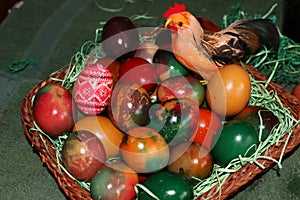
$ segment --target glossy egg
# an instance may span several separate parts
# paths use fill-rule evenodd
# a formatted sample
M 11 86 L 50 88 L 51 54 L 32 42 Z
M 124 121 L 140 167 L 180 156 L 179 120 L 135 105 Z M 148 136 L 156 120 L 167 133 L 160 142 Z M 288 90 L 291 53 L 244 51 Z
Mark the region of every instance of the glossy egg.
M 144 59 L 148 61 L 149 63 L 153 63 L 153 58 L 155 54 L 159 47 L 155 44 L 150 42 L 145 42 L 141 44 L 140 44 L 136 51 L 135 52 L 134 56 L 132 57 L 136 57 Z
M 157 171 L 163 168 L 168 164 L 169 158 L 169 148 L 166 142 L 160 134 L 154 130 L 150 128 L 144 127 L 138 127 L 132 129 L 128 131 L 121 144 L 120 149 L 120 153 L 122 158 L 125 162 L 130 167 L 137 172 L 142 173 L 148 173 Z
M 113 79 L 114 85 L 118 80 L 118 73 L 120 65 L 120 62 L 119 62 L 108 57 L 97 58 L 96 56 L 92 56 L 88 58 L 86 62 L 86 65 L 90 65 L 93 64 L 106 66 L 110 73 L 111 73 Z
M 164 102 L 175 98 L 188 98 L 197 102 L 199 106 L 202 105 L 203 102 L 205 98 L 205 90 L 204 86 L 200 83 L 198 79 L 192 76 L 188 75 L 186 76 L 179 76 L 168 78 L 158 85 L 157 92 L 157 97 L 160 102 Z
M 182 142 L 188 141 L 189 139 L 196 129 L 199 118 L 199 107 L 197 103 L 192 100 L 186 98 L 184 99 L 175 99 L 165 102 L 161 104 L 155 104 L 151 107 L 150 116 L 150 122 L 148 126 L 154 129 L 160 133 L 167 142 L 168 144 L 173 146 Z
M 188 72 L 183 65 L 180 64 L 171 51 L 164 50 L 162 49 L 158 49 L 154 56 L 154 61 L 157 75 L 158 75 L 161 81 L 163 81 L 168 78 L 176 76 L 188 75 Z
M 216 113 L 222 116 L 232 116 L 242 111 L 247 105 L 250 97 L 251 87 L 251 83 L 249 75 L 247 71 L 241 66 L 237 64 L 230 64 L 219 69 L 209 81 L 206 92 L 206 98 L 208 106 Z
M 157 83 L 157 78 L 158 80 L 154 67 L 149 62 L 142 58 L 135 57 L 131 58 L 130 58 L 121 64 L 119 71 L 119 81 L 122 82 L 128 82 L 135 83 L 142 87 L 146 89 L 148 93 L 152 93 L 156 87 Z
M 75 83 L 74 90 L 74 96 L 75 102 L 79 110 L 83 113 L 87 115 L 96 115 L 102 112 L 107 106 L 109 100 L 111 96 L 113 85 L 113 79 L 111 74 L 107 67 L 101 64 L 87 65 L 79 75 Z
M 129 18 L 121 16 L 117 16 L 112 18 L 106 22 L 107 23 L 103 26 L 102 39 L 102 43 L 104 51 L 108 56 L 114 59 L 125 59 L 133 55 L 134 51 L 136 50 L 139 45 L 139 35 L 138 31 L 133 23 Z
M 108 162 L 107 165 L 100 169 L 97 173 L 92 179 L 90 189 L 93 199 L 117 200 L 125 200 L 134 199 L 136 193 L 134 187 L 139 181 L 138 175 L 122 161 L 115 161 L 111 162 Z
M 172 172 L 164 170 L 163 169 L 162 171 L 149 175 L 145 181 L 143 183 L 144 186 L 156 196 L 156 199 L 163 200 L 190 200 L 194 199 L 193 187 L 191 183 L 188 179 L 177 173 Z M 138 199 L 145 200 L 153 200 L 154 198 L 146 191 L 142 189 L 140 189 L 138 195 Z
M 121 131 L 114 126 L 108 117 L 102 116 L 87 116 L 77 121 L 74 126 L 73 131 L 82 130 L 88 131 L 94 134 L 102 143 L 104 147 L 106 153 L 106 157 L 108 158 L 117 156 L 119 153 L 119 147 L 121 143 L 122 139 L 124 135 Z
M 146 124 L 148 120 L 148 112 L 151 105 L 151 101 L 150 97 L 148 93 L 144 88 L 137 84 L 133 83 L 122 82 L 118 82 L 113 91 L 111 99 L 110 104 L 108 108 L 109 117 L 116 127 L 125 132 L 135 127 L 141 126 Z
M 199 119 L 196 130 L 195 131 L 190 139 L 190 141 L 196 142 L 201 144 L 211 150 L 211 146 L 212 140 L 216 131 L 222 126 L 222 122 L 220 118 L 214 113 L 209 109 L 205 108 L 200 108 L 199 111 Z
M 88 181 L 92 179 L 92 178 L 97 172 L 101 167 L 103 167 L 106 159 L 105 152 L 104 148 L 100 140 L 93 134 L 87 131 L 78 131 L 70 134 L 65 142 L 62 148 L 62 159 L 64 164 L 67 169 L 73 176 L 79 180 L 84 181 Z
M 232 160 L 237 158 L 240 156 L 244 157 L 248 157 L 252 155 L 256 151 L 259 141 L 257 134 L 253 125 L 245 121 L 235 121 L 228 123 L 224 124 L 223 128 L 220 128 L 216 133 L 213 138 L 212 151 L 211 151 L 215 162 L 219 165 L 223 167 L 229 164 Z
M 170 171 L 182 174 L 189 178 L 195 177 L 200 179 L 204 179 L 210 176 L 211 172 L 212 172 L 214 163 L 213 158 L 209 150 L 204 146 L 198 143 L 185 142 L 180 144 L 179 144 L 170 150 L 170 160 L 167 169 Z

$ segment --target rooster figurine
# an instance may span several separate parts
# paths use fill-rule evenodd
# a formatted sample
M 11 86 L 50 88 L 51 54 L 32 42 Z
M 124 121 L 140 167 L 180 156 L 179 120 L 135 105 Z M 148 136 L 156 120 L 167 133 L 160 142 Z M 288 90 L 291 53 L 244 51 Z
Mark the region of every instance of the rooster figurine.
M 216 32 L 206 32 L 201 26 L 197 18 L 187 11 L 183 4 L 174 3 L 174 7 L 170 7 L 164 14 L 164 18 L 166 19 L 165 27 L 169 28 L 172 32 L 172 51 L 179 62 L 195 73 L 203 77 L 204 79 L 209 80 L 218 69 L 218 68 L 242 58 L 249 54 L 253 54 L 260 48 L 263 43 L 273 48 L 277 51 L 279 46 L 279 36 L 275 24 L 266 19 L 240 20 L 233 23 L 223 30 Z

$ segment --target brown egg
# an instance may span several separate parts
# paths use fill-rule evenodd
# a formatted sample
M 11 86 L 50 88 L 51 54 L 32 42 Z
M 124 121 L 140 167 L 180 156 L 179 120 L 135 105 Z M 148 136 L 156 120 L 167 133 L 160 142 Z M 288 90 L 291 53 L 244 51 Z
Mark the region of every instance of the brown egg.
M 138 31 L 135 26 L 131 20 L 125 17 L 118 16 L 118 17 L 111 18 L 111 19 L 107 21 L 103 28 L 102 37 L 102 43 L 104 52 L 110 57 L 114 59 L 118 59 L 120 60 L 125 59 L 133 55 L 134 51 L 135 51 L 139 44 L 139 35 Z
M 146 124 L 148 120 L 148 112 L 151 105 L 151 101 L 150 97 L 148 93 L 144 88 L 139 86 L 139 84 L 134 83 L 122 82 L 118 82 L 113 91 L 113 92 L 110 104 L 108 108 L 109 117 L 114 124 L 121 130 L 125 132 L 135 127 L 138 127 Z

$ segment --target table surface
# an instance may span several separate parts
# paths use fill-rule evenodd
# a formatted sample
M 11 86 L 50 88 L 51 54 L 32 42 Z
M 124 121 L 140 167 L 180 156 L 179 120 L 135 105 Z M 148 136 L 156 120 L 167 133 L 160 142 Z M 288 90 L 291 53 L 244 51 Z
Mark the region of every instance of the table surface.
M 41 1 L 25 0 L 22 8 L 12 11 L 3 22 L 0 27 L 0 93 L 0 121 L 1 131 L 0 148 L 1 152 L 0 185 L 0 199 L 66 199 L 56 183 L 54 178 L 42 163 L 39 157 L 32 148 L 23 131 L 20 119 L 20 108 L 23 98 L 28 91 L 52 72 L 57 70 L 68 64 L 69 60 L 84 42 L 92 39 L 99 24 L 115 16 L 120 15 L 129 17 L 136 14 L 142 14 L 148 11 L 150 16 L 157 17 L 151 20 L 138 20 L 134 22 L 137 27 L 153 26 L 162 25 L 164 21 L 161 14 L 174 2 L 169 0 L 161 1 L 154 1 L 144 0 L 127 2 L 118 0 L 114 1 L 88 0 L 45 0 Z M 276 166 L 258 178 L 249 186 L 236 195 L 233 199 L 300 199 L 300 150 L 298 148 L 282 162 L 283 168 L 279 170 Z M 279 3 L 275 11 L 278 18 L 278 26 L 281 27 L 283 22 L 283 1 L 279 0 L 262 1 L 230 0 L 226 1 L 220 0 L 191 0 L 187 1 L 178 1 L 184 3 L 191 12 L 220 24 L 224 14 L 230 12 L 230 7 L 239 3 L 250 14 L 267 12 L 274 3 Z M 11 73 L 7 67 L 15 60 L 32 59 L 36 64 L 18 73 Z M 96 3 L 109 8 L 119 8 L 125 5 L 120 12 L 107 12 L 97 8 Z

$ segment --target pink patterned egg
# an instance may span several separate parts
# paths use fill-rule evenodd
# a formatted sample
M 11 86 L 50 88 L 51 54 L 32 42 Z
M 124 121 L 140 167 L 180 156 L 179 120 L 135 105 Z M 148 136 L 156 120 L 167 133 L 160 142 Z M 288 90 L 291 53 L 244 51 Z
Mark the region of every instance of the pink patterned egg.
M 109 70 L 104 66 L 100 64 L 93 64 L 85 67 L 78 77 L 75 83 L 74 90 L 74 99 L 77 106 L 80 111 L 85 114 L 90 115 L 96 115 L 102 112 L 106 107 L 111 96 L 113 85 L 113 78 Z

